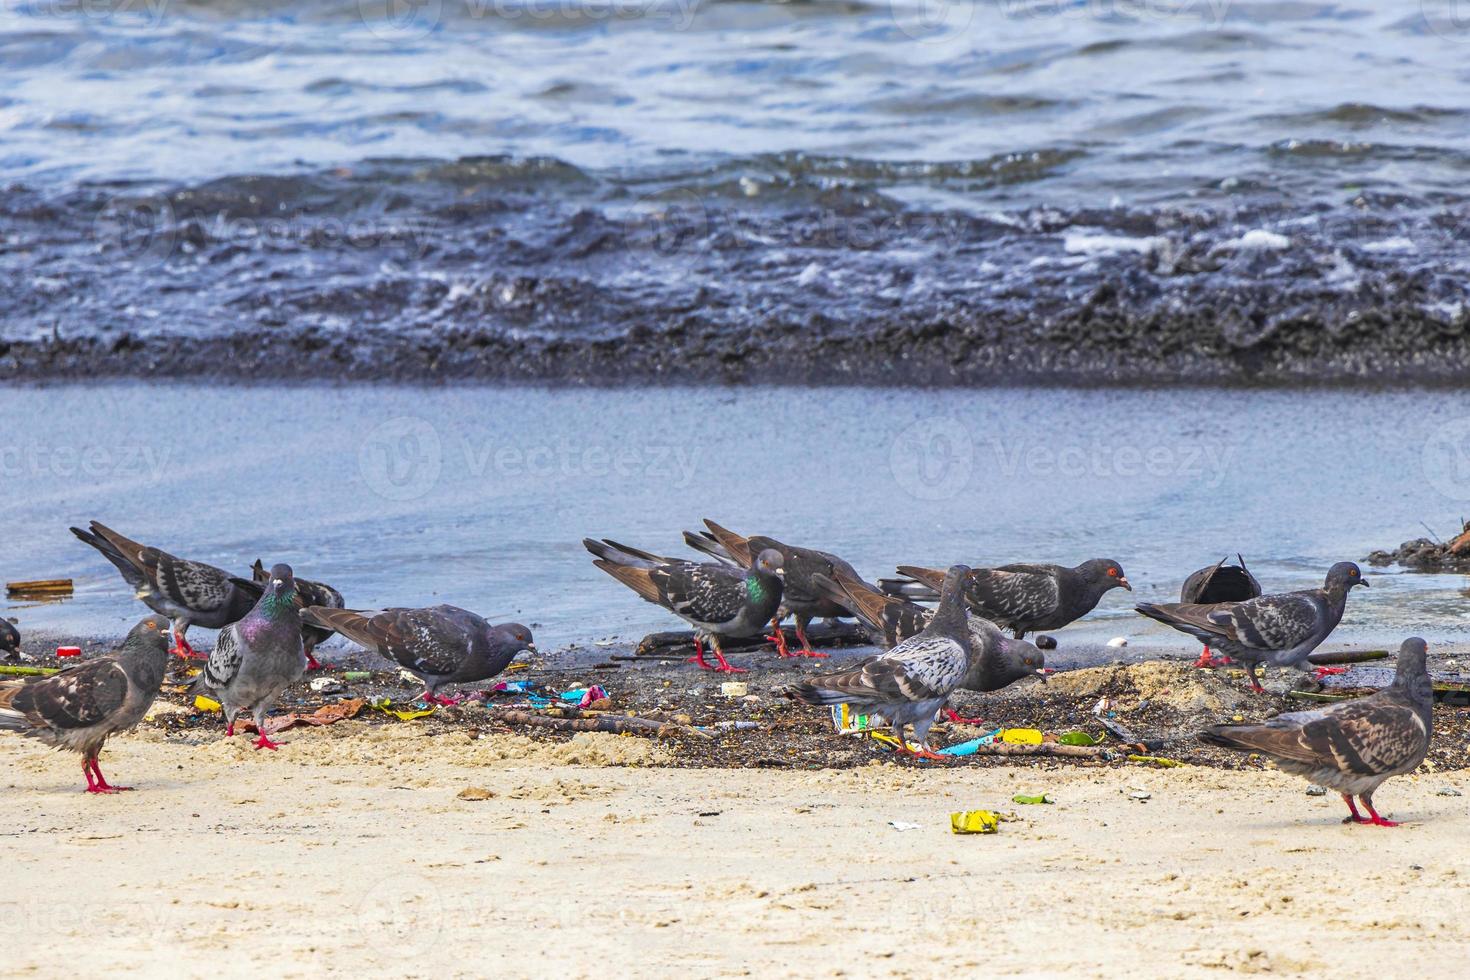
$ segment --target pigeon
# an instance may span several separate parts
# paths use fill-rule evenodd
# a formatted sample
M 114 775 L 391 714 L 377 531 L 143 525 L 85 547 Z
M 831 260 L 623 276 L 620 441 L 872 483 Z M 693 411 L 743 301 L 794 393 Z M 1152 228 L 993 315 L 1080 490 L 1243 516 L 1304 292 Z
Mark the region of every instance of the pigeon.
M 297 579 L 298 604 L 303 610 L 307 607 L 318 607 L 341 610 L 345 604 L 341 593 L 330 585 L 303 579 Z M 313 652 L 316 646 L 330 638 L 335 633 L 333 629 L 317 625 L 303 624 L 303 641 L 308 671 L 319 670 L 323 667 L 314 657 Z M 269 580 L 270 574 L 258 558 L 252 567 L 252 580 L 263 587 Z
M 226 737 L 233 737 L 236 716 L 243 710 L 250 710 L 259 736 L 254 748 L 278 749 L 278 745 L 269 739 L 264 728 L 265 717 L 276 697 L 304 674 L 306 664 L 295 580 L 290 565 L 277 564 L 270 570 L 270 577 L 258 602 L 242 619 L 221 629 L 216 645 L 192 689 L 213 692 L 221 700 L 227 724 Z
M 1238 566 L 1227 566 L 1228 555 L 1214 565 L 1198 569 L 1186 579 L 1181 589 L 1180 601 L 1186 603 L 1206 603 L 1243 601 L 1263 595 L 1259 581 L 1247 570 L 1242 556 L 1237 554 Z M 1202 668 L 1224 667 L 1231 662 L 1227 657 L 1215 658 L 1207 643 L 1195 666 Z
M 941 585 L 940 603 L 928 625 L 886 652 L 851 669 L 817 677 L 786 689 L 785 696 L 808 705 L 829 706 L 845 703 L 860 711 L 881 714 L 893 728 L 901 752 L 929 759 L 945 759 L 928 748 L 927 737 L 938 711 L 967 676 L 973 652 L 961 592 L 969 568 L 958 564 L 949 569 Z M 912 724 L 920 749 L 910 750 L 903 730 Z
M 849 563 L 830 553 L 786 544 L 766 536 L 743 537 L 706 519 L 707 532 L 685 532 L 684 539 L 690 547 L 743 568 L 749 568 L 757 554 L 769 549 L 778 551 L 783 557 L 784 579 L 782 603 L 772 623 L 774 634 L 771 639 L 777 646 L 778 656 L 824 658 L 829 655 L 813 651 L 805 630 L 814 619 L 835 619 L 851 615 L 845 607 L 822 594 L 812 583 L 813 574 L 831 575 L 841 573 L 857 579 L 857 574 Z M 802 649 L 792 653 L 788 647 L 779 622 L 788 615 L 795 617 L 795 630 Z
M 1414 771 L 1426 757 L 1432 729 L 1433 688 L 1426 669 L 1427 643 L 1419 637 L 1405 639 L 1399 650 L 1395 677 L 1391 686 L 1367 697 L 1304 711 L 1281 714 L 1261 724 L 1219 725 L 1207 729 L 1199 738 L 1210 744 L 1270 757 L 1279 768 L 1339 792 L 1350 810 L 1343 822 L 1392 827 L 1398 824 L 1379 815 L 1372 804 L 1373 793 L 1388 778 Z M 1370 816 L 1362 817 L 1352 797 L 1359 797 Z
M 0 684 L 0 727 L 23 731 L 56 748 L 80 753 L 88 793 L 112 794 L 132 787 L 110 785 L 101 772 L 97 757 L 110 734 L 133 728 L 144 718 L 160 691 L 168 663 L 168 619 L 153 615 L 135 625 L 117 651 L 85 662 L 35 682 L 7 681 Z
M 207 564 L 178 558 L 156 548 L 144 546 L 121 535 L 96 521 L 91 521 L 89 532 L 75 527 L 69 528 L 79 539 L 95 548 L 117 567 L 136 594 L 148 607 L 171 620 L 174 639 L 174 653 L 187 659 L 204 659 L 187 644 L 186 633 L 191 624 L 210 629 L 220 629 L 244 617 L 260 597 L 262 589 L 253 582 L 233 576 L 221 569 Z
M 1060 629 L 1092 611 L 1103 596 L 1114 588 L 1133 589 L 1118 562 L 1109 559 L 1091 559 L 1074 568 L 1047 564 L 1017 564 L 972 570 L 965 583 L 964 598 L 971 611 L 1012 632 L 1016 639 L 1022 639 L 1027 632 Z M 938 570 L 913 566 L 899 566 L 898 571 L 905 579 L 879 581 L 883 590 L 906 598 L 931 599 L 944 574 Z
M 996 691 L 1028 676 L 1039 676 L 1046 682 L 1044 653 L 1030 642 L 1009 638 L 991 622 L 972 613 L 966 613 L 972 653 L 966 675 L 958 687 L 983 694 Z M 885 594 L 859 579 L 838 573 L 834 578 L 818 575 L 813 576 L 814 583 L 833 601 L 840 602 L 869 630 L 875 641 L 889 648 L 920 631 L 934 615 L 930 608 Z M 983 725 L 982 719 L 964 717 L 947 705 L 943 710 L 951 722 Z
M 1307 656 L 1332 632 L 1343 616 L 1348 592 L 1357 585 L 1368 586 L 1355 562 L 1338 562 L 1329 569 L 1323 588 L 1260 596 L 1239 602 L 1157 604 L 1141 603 L 1135 607 L 1138 612 L 1195 637 L 1244 665 L 1253 691 L 1263 692 L 1254 668 L 1260 663 L 1311 671 Z M 1315 669 L 1318 678 L 1347 669 L 1320 667 Z
M 783 594 L 782 555 L 772 548 L 759 553 L 751 569 L 740 569 L 724 563 L 697 563 L 661 557 L 608 540 L 584 539 L 583 544 L 596 558 L 593 564 L 638 593 L 641 597 L 674 613 L 696 627 L 695 642 L 696 656 L 691 660 L 706 670 L 735 673 L 745 670 L 731 666 L 724 656 L 720 638 L 758 636 L 779 608 Z M 703 642 L 707 638 L 715 651 L 716 665 L 705 661 Z
M 15 626 L 7 620 L 0 618 L 0 654 L 4 654 L 9 659 L 18 658 L 21 652 L 20 646 L 21 635 Z
M 426 704 L 453 705 L 465 700 L 463 695 L 447 697 L 437 694 L 442 685 L 471 683 L 496 677 L 521 651 L 536 651 L 530 629 L 515 622 L 494 626 L 476 614 L 449 604 L 425 608 L 391 608 L 370 612 L 312 605 L 304 610 L 302 620 L 318 628 L 339 633 L 410 671 L 426 686 L 421 698 Z

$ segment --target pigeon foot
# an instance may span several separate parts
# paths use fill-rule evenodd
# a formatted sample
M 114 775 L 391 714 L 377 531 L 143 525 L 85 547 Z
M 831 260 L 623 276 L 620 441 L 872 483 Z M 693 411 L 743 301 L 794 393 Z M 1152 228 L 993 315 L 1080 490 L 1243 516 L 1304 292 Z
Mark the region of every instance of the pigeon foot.
M 922 747 L 917 750 L 912 749 L 905 745 L 897 750 L 897 754 L 910 756 L 916 759 L 922 759 L 934 761 L 952 761 L 950 757 L 943 756 L 936 753 L 926 747 Z
M 960 715 L 958 712 L 951 708 L 947 708 L 943 711 L 946 717 L 952 723 L 986 727 L 987 723 L 984 719 L 977 717 L 968 717 Z
M 263 748 L 274 751 L 279 749 L 279 745 L 271 740 L 262 732 L 254 744 L 254 748 L 258 750 Z
M 309 671 L 315 671 L 324 669 L 324 665 L 317 661 L 312 654 L 308 653 L 306 656 L 307 663 L 305 669 Z
M 697 637 L 695 640 L 696 656 L 686 661 L 696 663 L 701 669 L 714 672 L 735 673 L 743 673 L 747 670 L 730 665 L 717 645 L 713 648 L 717 663 L 713 665 L 709 664 L 705 659 L 704 647 Z
M 777 619 L 772 621 L 773 634 L 764 637 L 775 645 L 778 656 L 782 658 L 786 658 L 792 656 L 783 631 L 780 626 L 780 621 Z
M 825 659 L 829 658 L 830 654 L 813 650 L 809 648 L 804 648 L 793 653 L 792 657 L 802 658 Z
M 1229 657 L 1221 656 L 1217 657 L 1211 651 L 1207 645 L 1193 666 L 1203 669 L 1208 669 L 1219 668 L 1229 666 L 1232 662 Z

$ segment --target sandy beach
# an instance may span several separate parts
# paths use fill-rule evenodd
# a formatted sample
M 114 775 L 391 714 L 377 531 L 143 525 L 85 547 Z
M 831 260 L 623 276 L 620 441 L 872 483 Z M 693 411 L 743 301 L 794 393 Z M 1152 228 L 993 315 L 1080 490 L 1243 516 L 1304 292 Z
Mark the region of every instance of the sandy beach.
M 82 795 L 74 760 L 17 737 L 2 739 L 8 889 L 0 907 L 13 935 L 47 941 L 11 944 L 9 975 L 47 977 L 155 967 L 164 957 L 186 975 L 296 977 L 352 972 L 588 976 L 635 970 L 688 975 L 1023 976 L 1211 976 L 1221 968 L 1295 976 L 1374 977 L 1412 960 L 1421 976 L 1456 976 L 1470 953 L 1470 818 L 1465 803 L 1470 771 L 1424 772 L 1390 782 L 1378 796 L 1383 810 L 1406 824 L 1398 830 L 1343 826 L 1338 799 L 1306 796 L 1304 783 L 1280 773 L 1185 768 L 918 768 L 882 760 L 847 772 L 660 768 L 670 748 L 645 738 L 586 733 L 564 743 L 352 722 L 286 733 L 280 753 L 252 753 L 243 739 L 177 738 L 151 728 L 113 741 L 103 768 L 138 791 L 100 799 Z M 953 836 L 948 813 L 976 807 L 1016 814 L 993 836 Z M 1012 795 L 1050 793 L 1054 805 L 1015 806 Z

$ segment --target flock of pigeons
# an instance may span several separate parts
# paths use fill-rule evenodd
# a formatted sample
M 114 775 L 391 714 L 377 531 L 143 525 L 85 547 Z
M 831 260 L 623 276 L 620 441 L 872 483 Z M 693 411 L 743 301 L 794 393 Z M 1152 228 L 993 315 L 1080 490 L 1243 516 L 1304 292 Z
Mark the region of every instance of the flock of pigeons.
M 826 657 L 813 649 L 806 633 L 813 619 L 855 618 L 886 651 L 847 670 L 816 676 L 784 691 L 794 701 L 821 706 L 845 704 L 888 721 L 904 753 L 937 760 L 926 739 L 940 711 L 964 721 L 947 703 L 955 690 L 995 691 L 1026 676 L 1047 676 L 1042 648 L 1024 638 L 1031 632 L 1059 629 L 1091 612 L 1110 590 L 1132 588 L 1119 562 L 1097 558 L 1078 565 L 1016 564 L 994 568 L 898 566 L 899 577 L 870 584 L 842 559 L 825 551 L 788 545 L 768 536 L 745 537 L 707 520 L 705 530 L 683 536 L 708 562 L 667 557 L 606 539 L 583 541 L 598 567 L 637 593 L 695 626 L 695 663 L 707 671 L 740 672 L 724 656 L 722 639 L 761 636 L 768 625 L 779 657 Z M 295 577 L 290 566 L 255 563 L 249 578 L 140 544 L 97 522 L 72 532 L 107 558 L 154 613 L 133 628 L 119 650 L 39 681 L 0 681 L 0 727 L 22 730 L 82 755 L 88 792 L 116 793 L 97 766 L 107 736 L 141 721 L 161 688 L 169 654 L 206 660 L 193 688 L 219 697 L 230 737 L 241 711 L 253 715 L 259 748 L 278 748 L 264 733 L 264 717 L 278 696 L 317 664 L 311 651 L 335 631 L 395 662 L 423 681 L 425 702 L 451 705 L 464 697 L 439 695 L 440 687 L 490 679 L 523 650 L 535 650 L 530 629 L 515 623 L 496 625 L 455 606 L 350 611 L 335 588 Z M 1401 646 L 1394 685 L 1364 699 L 1280 715 L 1262 724 L 1214 726 L 1200 736 L 1215 744 L 1270 756 L 1281 767 L 1341 792 L 1352 820 L 1390 826 L 1372 807 L 1372 794 L 1386 778 L 1415 769 L 1429 750 L 1432 696 L 1424 641 L 1413 637 Z M 1367 583 L 1351 561 L 1333 565 L 1322 588 L 1267 595 L 1247 568 L 1222 561 L 1190 575 L 1176 604 L 1138 604 L 1137 611 L 1205 642 L 1199 666 L 1239 662 L 1258 693 L 1257 664 L 1313 670 L 1307 657 L 1341 621 L 1350 589 Z M 185 636 L 192 625 L 221 630 L 207 659 L 195 653 Z M 14 629 L 0 620 L 0 649 L 19 649 Z M 780 626 L 792 616 L 800 649 L 791 651 Z M 918 748 L 904 737 L 911 726 Z M 1316 668 L 1318 676 L 1343 669 Z

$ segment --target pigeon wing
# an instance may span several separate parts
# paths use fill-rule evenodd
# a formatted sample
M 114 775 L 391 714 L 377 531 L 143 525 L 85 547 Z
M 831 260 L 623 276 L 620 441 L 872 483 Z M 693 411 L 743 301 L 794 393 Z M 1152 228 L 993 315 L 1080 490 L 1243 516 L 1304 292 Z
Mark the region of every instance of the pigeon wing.
M 964 595 L 971 605 L 979 611 L 992 613 L 1006 620 L 1030 620 L 1042 617 L 1056 610 L 1060 600 L 1059 584 L 1056 575 L 1044 566 L 1015 565 L 1000 569 L 974 569 L 965 584 Z
M 1288 650 L 1309 639 L 1322 626 L 1322 609 L 1310 593 L 1287 593 L 1256 598 L 1222 608 L 1209 616 L 1212 622 L 1233 627 L 1236 641 L 1249 648 L 1272 651 Z
M 244 658 L 244 650 L 239 638 L 236 626 L 232 625 L 221 630 L 217 636 L 216 646 L 211 652 L 203 670 L 202 678 L 207 686 L 216 690 L 222 689 L 231 683 L 239 671 Z
M 36 683 L 26 685 L 12 700 L 12 707 L 26 715 L 33 725 L 61 730 L 86 728 L 100 723 L 124 703 L 128 690 L 127 677 L 121 666 L 111 659 L 100 659 L 79 666 Z
M 712 564 L 676 564 L 661 567 L 650 572 L 650 578 L 669 608 L 684 618 L 703 623 L 724 623 L 736 618 L 748 602 L 745 583 L 746 571 L 729 566 Z
M 179 558 L 154 548 L 145 548 L 142 553 L 142 563 L 149 578 L 168 600 L 186 609 L 209 613 L 228 605 L 235 586 L 233 576 L 221 569 L 202 563 Z

